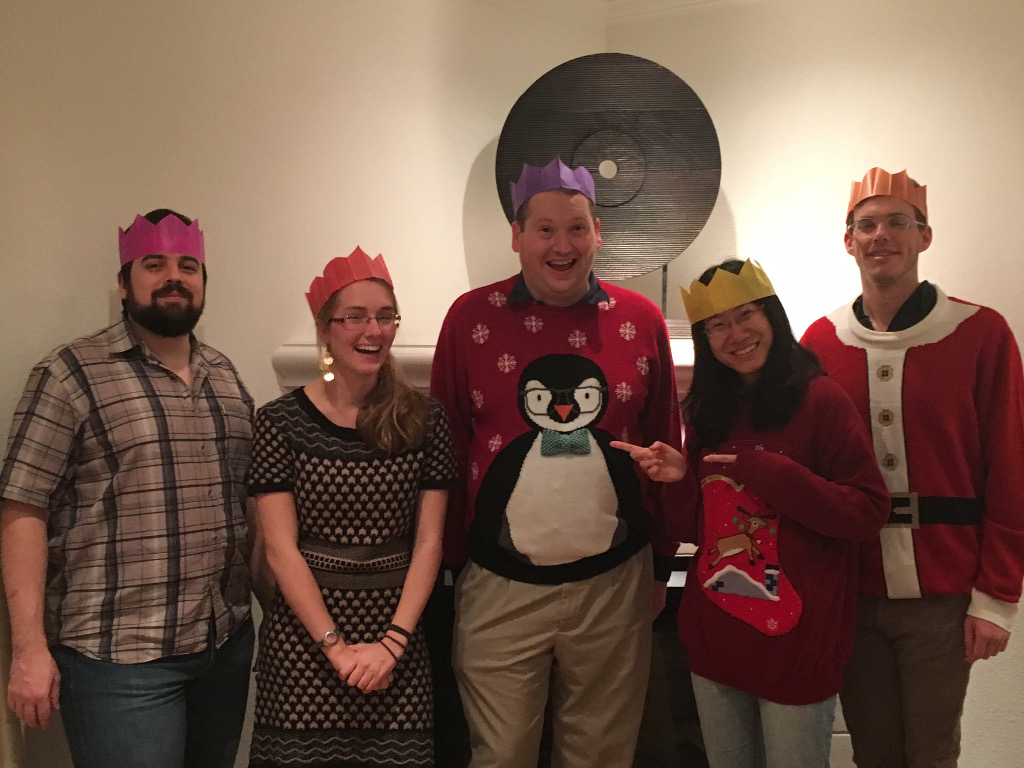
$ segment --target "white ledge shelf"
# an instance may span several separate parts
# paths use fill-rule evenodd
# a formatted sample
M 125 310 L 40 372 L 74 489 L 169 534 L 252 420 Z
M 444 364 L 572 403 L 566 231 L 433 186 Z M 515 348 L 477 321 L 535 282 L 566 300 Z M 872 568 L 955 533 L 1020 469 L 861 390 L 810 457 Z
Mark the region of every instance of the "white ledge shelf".
M 305 385 L 320 375 L 316 344 L 311 342 L 290 342 L 282 345 L 273 354 L 271 360 L 282 393 Z M 404 373 L 414 386 L 424 391 L 429 388 L 430 372 L 435 345 L 403 345 L 395 344 L 392 348 L 392 353 Z M 688 387 L 691 377 L 693 354 L 692 345 L 689 339 L 671 339 L 671 346 L 676 372 L 677 385 L 682 396 Z

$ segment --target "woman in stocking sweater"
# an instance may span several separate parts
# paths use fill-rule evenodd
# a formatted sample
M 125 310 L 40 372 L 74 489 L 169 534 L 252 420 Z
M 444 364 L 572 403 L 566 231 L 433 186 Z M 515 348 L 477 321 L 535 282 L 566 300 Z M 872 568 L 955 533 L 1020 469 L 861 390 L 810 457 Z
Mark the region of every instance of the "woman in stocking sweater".
M 888 513 L 888 497 L 866 432 L 846 391 L 823 375 L 814 355 L 796 342 L 783 308 L 764 272 L 753 262 L 728 261 L 707 271 L 682 294 L 693 329 L 695 356 L 693 385 L 683 404 L 686 425 L 685 456 L 659 443 L 646 448 L 621 444 L 654 480 L 680 482 L 669 490 L 678 502 L 679 539 L 700 544 L 689 570 L 679 616 L 680 635 L 687 651 L 711 768 L 822 768 L 827 765 L 836 695 L 852 642 L 857 592 L 858 543 L 876 537 Z

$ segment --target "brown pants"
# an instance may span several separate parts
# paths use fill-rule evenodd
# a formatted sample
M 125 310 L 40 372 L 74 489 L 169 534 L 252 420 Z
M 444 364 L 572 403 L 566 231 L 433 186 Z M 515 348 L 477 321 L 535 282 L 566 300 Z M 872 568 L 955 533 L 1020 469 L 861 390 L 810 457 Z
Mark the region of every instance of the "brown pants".
M 960 722 L 971 666 L 965 661 L 964 626 L 969 596 L 939 596 L 898 600 L 862 595 L 858 607 L 858 619 L 852 658 L 846 670 L 840 697 L 858 768 L 956 768 L 960 747 Z
M 456 590 L 456 617 L 453 659 L 472 744 L 471 768 L 536 768 L 545 708 L 550 693 L 553 725 L 552 768 L 631 768 L 643 709 L 651 654 L 652 557 L 649 547 L 610 572 L 582 581 L 556 585 L 535 585 L 508 580 L 470 563 L 461 574 Z

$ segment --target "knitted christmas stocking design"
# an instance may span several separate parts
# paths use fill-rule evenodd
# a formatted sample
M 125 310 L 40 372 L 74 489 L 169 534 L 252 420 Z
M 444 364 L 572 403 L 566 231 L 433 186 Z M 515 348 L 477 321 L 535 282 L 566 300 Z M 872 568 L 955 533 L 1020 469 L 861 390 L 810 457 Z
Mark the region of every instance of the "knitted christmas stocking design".
M 704 533 L 696 573 L 710 600 L 729 613 L 769 636 L 784 635 L 795 626 L 802 611 L 802 601 L 779 566 L 778 549 L 778 529 L 781 518 L 743 486 L 723 475 L 710 475 L 702 481 L 704 516 Z

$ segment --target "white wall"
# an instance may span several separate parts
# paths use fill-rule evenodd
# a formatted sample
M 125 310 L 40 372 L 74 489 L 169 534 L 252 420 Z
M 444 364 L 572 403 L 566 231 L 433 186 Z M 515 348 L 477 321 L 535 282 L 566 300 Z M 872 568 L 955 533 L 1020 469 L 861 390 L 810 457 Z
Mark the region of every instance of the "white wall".
M 855 264 L 842 247 L 842 233 L 850 182 L 875 165 L 895 171 L 905 168 L 928 188 L 930 217 L 935 231 L 933 246 L 922 257 L 921 274 L 955 295 L 992 305 L 1005 315 L 1019 338 L 1024 334 L 1024 305 L 1018 299 L 1023 274 L 1014 237 L 1024 198 L 1024 146 L 1019 138 L 1024 119 L 1024 6 L 1017 0 L 721 0 L 695 4 L 691 9 L 632 19 L 629 8 L 658 7 L 656 0 L 614 2 L 621 14 L 609 24 L 608 49 L 647 57 L 671 69 L 696 90 L 714 120 L 722 149 L 722 189 L 708 226 L 686 253 L 670 265 L 670 286 L 687 283 L 708 265 L 730 254 L 759 259 L 768 271 L 799 332 L 826 310 L 847 302 L 858 285 Z M 683 316 L 678 291 L 672 291 L 669 315 Z
M 893 171 L 905 168 L 928 188 L 934 243 L 922 257 L 920 274 L 956 296 L 994 306 L 1006 316 L 1018 339 L 1024 338 L 1024 270 L 1017 236 L 1024 199 L 1024 148 L 1020 139 L 1024 116 L 1024 6 L 1017 0 L 857 0 L 756 0 L 738 3 L 725 0 L 680 12 L 630 18 L 629 13 L 658 3 L 616 3 L 621 15 L 609 25 L 609 49 L 647 57 L 673 70 L 700 95 L 716 125 L 722 149 L 722 190 L 710 223 L 688 252 L 670 266 L 670 285 L 687 284 L 706 266 L 732 254 L 762 261 L 800 334 L 812 320 L 858 293 L 857 271 L 841 242 L 850 182 L 876 164 Z M 964 718 L 962 768 L 1020 765 L 1020 713 L 1024 701 L 1024 639 L 1015 636 L 1006 655 L 975 665 Z M 670 315 L 683 316 L 678 291 L 670 291 Z M 850 764 L 834 759 L 834 768 Z
M 515 4 L 482 0 L 304 0 L 185 2 L 110 0 L 100 3 L 9 1 L 0 6 L 0 244 L 6 317 L 31 320 L 5 329 L 0 418 L 6 426 L 30 365 L 55 345 L 105 324 L 115 311 L 116 235 L 139 212 L 166 205 L 199 219 L 206 233 L 210 286 L 202 336 L 233 358 L 260 403 L 279 394 L 268 360 L 281 342 L 313 336 L 303 293 L 327 260 L 360 245 L 372 254 L 384 253 L 397 284 L 405 318 L 399 341 L 432 343 L 449 302 L 470 285 L 462 236 L 469 211 L 477 227 L 494 226 L 493 255 L 507 260 L 503 274 L 516 267 L 493 181 L 494 144 L 510 105 L 538 76 L 567 59 L 604 50 L 604 19 L 579 16 L 594 0 Z M 471 173 L 479 166 L 490 174 L 480 198 L 466 199 Z

